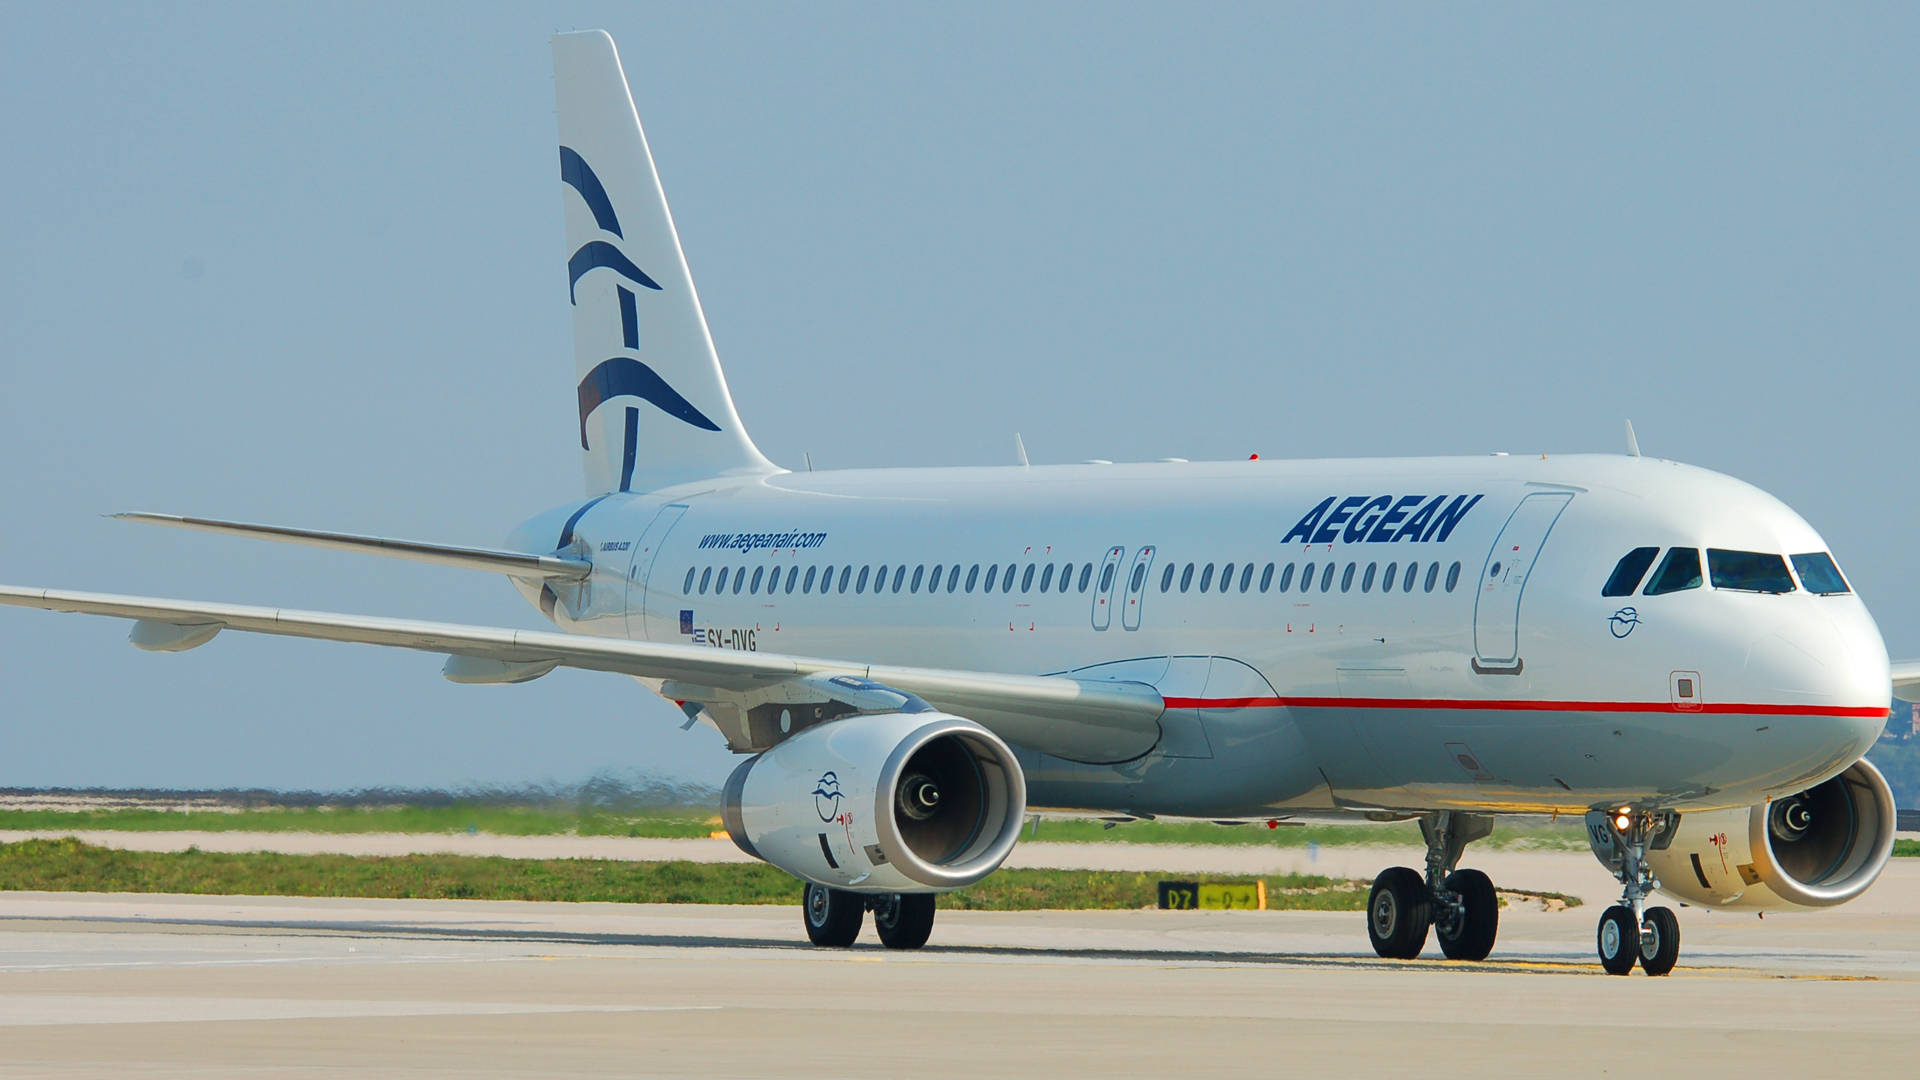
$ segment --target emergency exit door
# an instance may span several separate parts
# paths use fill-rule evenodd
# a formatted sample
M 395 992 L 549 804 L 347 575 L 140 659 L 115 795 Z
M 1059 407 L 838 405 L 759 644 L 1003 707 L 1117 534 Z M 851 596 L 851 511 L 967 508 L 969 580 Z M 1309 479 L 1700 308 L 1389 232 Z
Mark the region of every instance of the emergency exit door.
M 1474 614 L 1475 669 L 1484 673 L 1517 673 L 1522 665 L 1519 643 L 1520 611 L 1526 583 L 1555 522 L 1573 496 L 1567 492 L 1541 492 L 1527 495 L 1511 515 L 1490 550 L 1481 571 Z

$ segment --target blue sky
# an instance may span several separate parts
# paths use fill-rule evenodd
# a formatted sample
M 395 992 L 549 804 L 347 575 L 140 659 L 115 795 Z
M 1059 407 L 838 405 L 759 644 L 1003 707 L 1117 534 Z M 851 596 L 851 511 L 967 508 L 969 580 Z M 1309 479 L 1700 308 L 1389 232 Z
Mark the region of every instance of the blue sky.
M 605 26 L 618 41 L 743 419 L 776 462 L 827 466 L 1008 462 L 1018 430 L 1035 461 L 1618 450 L 1630 416 L 1646 452 L 1723 470 L 1779 494 L 1823 531 L 1899 656 L 1920 655 L 1920 606 L 1909 568 L 1920 522 L 1911 487 L 1920 243 L 1918 12 L 1909 6 L 1421 6 L 983 5 L 26 5 L 0 42 L 0 462 L 0 580 L 524 626 L 541 622 L 503 582 L 480 575 L 141 528 L 100 515 L 142 508 L 493 545 L 521 518 L 579 494 L 548 38 L 553 30 Z M 519 688 L 451 687 L 432 656 L 229 635 L 191 654 L 153 657 L 125 647 L 123 623 L 0 612 L 0 786 L 451 784 L 575 779 L 608 768 L 717 780 L 732 763 L 710 732 L 677 732 L 674 711 L 615 677 L 563 672 Z

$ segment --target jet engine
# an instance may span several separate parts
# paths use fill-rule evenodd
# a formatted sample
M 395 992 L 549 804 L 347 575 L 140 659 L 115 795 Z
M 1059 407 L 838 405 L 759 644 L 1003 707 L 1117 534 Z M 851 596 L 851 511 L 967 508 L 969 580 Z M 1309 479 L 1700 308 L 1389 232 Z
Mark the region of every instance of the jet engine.
M 729 835 L 743 851 L 806 880 L 835 888 L 877 893 L 946 891 L 974 884 L 998 868 L 1012 850 L 1025 817 L 1026 781 L 1011 749 L 990 731 L 970 720 L 928 711 L 854 715 L 809 727 L 742 763 L 726 781 L 722 816 Z
M 1648 864 L 1659 883 L 1659 890 L 1684 902 L 1712 909 L 1789 911 L 1828 907 L 1853 899 L 1872 885 L 1889 859 L 1896 829 L 1895 801 L 1885 780 L 1874 765 L 1862 759 L 1840 774 L 1808 790 L 1747 809 L 1683 814 L 1665 846 L 1648 852 Z M 1588 836 L 1603 864 L 1609 857 L 1592 827 Z

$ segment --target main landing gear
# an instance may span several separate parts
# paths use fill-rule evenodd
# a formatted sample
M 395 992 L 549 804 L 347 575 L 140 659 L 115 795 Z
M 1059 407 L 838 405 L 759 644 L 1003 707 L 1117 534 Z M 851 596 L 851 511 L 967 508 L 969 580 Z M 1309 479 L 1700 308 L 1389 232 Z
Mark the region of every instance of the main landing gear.
M 1419 823 L 1428 848 L 1425 875 L 1404 866 L 1385 869 L 1374 881 L 1367 908 L 1369 938 L 1380 957 L 1406 960 L 1419 956 L 1431 927 L 1447 959 L 1479 961 L 1490 955 L 1497 934 L 1498 898 L 1491 880 L 1481 871 L 1456 869 L 1466 844 L 1491 834 L 1492 815 L 1439 811 L 1421 816 Z
M 1612 975 L 1629 975 L 1637 962 L 1648 976 L 1667 976 L 1675 966 L 1679 955 L 1680 934 L 1676 915 L 1666 907 L 1646 907 L 1646 898 L 1658 887 L 1645 858 L 1647 850 L 1664 846 L 1677 826 L 1678 815 L 1623 808 L 1615 812 L 1589 812 L 1587 823 L 1596 853 L 1607 851 L 1602 860 L 1623 886 L 1622 900 L 1602 913 L 1597 932 L 1597 948 L 1603 968 Z
M 803 891 L 803 918 L 809 939 L 814 945 L 841 948 L 851 946 L 858 936 L 867 909 L 873 909 L 875 930 L 885 946 L 894 949 L 917 949 L 924 945 L 930 935 L 935 913 L 935 895 L 931 893 L 884 894 L 873 896 L 808 883 Z

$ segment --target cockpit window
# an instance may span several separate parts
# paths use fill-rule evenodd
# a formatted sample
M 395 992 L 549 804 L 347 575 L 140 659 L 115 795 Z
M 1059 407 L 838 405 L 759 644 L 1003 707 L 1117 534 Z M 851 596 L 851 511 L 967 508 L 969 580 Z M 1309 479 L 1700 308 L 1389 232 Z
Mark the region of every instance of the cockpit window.
M 1792 592 L 1797 587 L 1787 569 L 1786 560 L 1778 554 L 1708 549 L 1708 565 L 1713 586 L 1717 589 L 1770 593 Z
M 1689 548 L 1672 548 L 1667 554 L 1644 591 L 1644 595 L 1659 595 L 1701 587 L 1702 579 L 1698 550 Z
M 1829 554 L 1824 552 L 1792 555 L 1792 561 L 1802 584 L 1808 591 L 1823 595 L 1850 594 L 1850 587 L 1841 575 Z
M 1659 551 L 1657 547 L 1638 547 L 1626 554 L 1617 564 L 1603 588 L 1602 597 L 1619 597 L 1632 595 L 1637 589 Z

